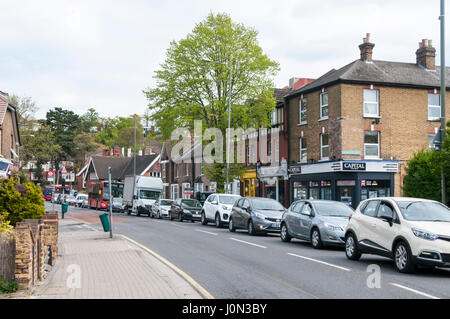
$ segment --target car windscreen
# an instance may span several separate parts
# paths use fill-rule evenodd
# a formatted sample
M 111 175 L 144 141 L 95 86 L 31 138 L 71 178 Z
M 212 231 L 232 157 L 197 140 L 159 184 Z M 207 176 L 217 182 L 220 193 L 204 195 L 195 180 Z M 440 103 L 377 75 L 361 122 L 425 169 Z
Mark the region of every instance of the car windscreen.
M 450 222 L 450 212 L 449 208 L 442 204 L 437 202 L 419 201 L 396 201 L 397 204 L 403 216 L 406 220 L 415 221 L 439 221 Z
M 188 199 L 184 199 L 182 200 L 181 201 L 182 205 L 187 207 L 194 208 L 202 207 L 200 203 L 196 200 Z
M 318 213 L 319 214 L 323 216 L 342 217 L 348 217 L 354 213 L 353 209 L 347 205 L 343 203 L 339 202 L 314 202 L 314 205 Z
M 241 197 L 235 196 L 219 195 L 219 202 L 222 204 L 227 204 L 234 205 L 234 203 Z
M 163 206 L 170 206 L 173 202 L 174 201 L 168 200 L 161 200 L 160 205 Z
M 277 201 L 272 199 L 266 198 L 253 198 L 249 200 L 251 200 L 253 208 L 256 210 L 268 210 L 283 211 L 285 210 L 283 206 Z
M 159 198 L 160 194 L 160 193 L 156 191 L 144 190 L 140 190 L 139 194 L 139 198 L 142 199 L 152 199 L 157 200 Z

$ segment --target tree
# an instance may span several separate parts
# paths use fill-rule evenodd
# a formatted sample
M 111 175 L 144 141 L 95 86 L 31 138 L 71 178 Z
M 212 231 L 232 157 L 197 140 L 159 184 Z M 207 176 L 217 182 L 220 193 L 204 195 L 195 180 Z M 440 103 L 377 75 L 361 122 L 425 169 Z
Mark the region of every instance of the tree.
M 89 108 L 87 112 L 80 117 L 81 123 L 81 131 L 87 133 L 88 133 L 92 132 L 95 127 L 95 131 L 96 130 L 99 124 L 100 118 L 99 113 L 93 108 Z
M 144 92 L 148 98 L 152 119 L 165 139 L 177 127 L 193 128 L 194 120 L 202 120 L 204 128 L 213 127 L 219 128 L 225 137 L 225 130 L 228 124 L 228 98 L 230 69 L 232 74 L 231 81 L 231 126 L 244 128 L 270 124 L 268 115 L 276 105 L 273 95 L 273 79 L 280 66 L 265 55 L 257 40 L 258 31 L 240 24 L 234 23 L 227 14 L 209 14 L 205 20 L 196 25 L 192 32 L 184 39 L 170 44 L 165 61 L 155 75 L 157 86 Z M 218 178 L 217 182 L 219 189 L 223 182 L 222 165 L 214 165 L 216 172 L 210 176 Z
M 77 169 L 81 169 L 85 161 L 87 155 L 97 150 L 101 145 L 95 141 L 95 135 L 92 133 L 81 132 L 74 138 L 74 142 L 77 148 L 76 154 L 74 158 L 75 166 Z
M 439 201 L 441 200 L 441 173 L 443 169 L 446 179 L 447 205 L 450 205 L 450 200 L 449 196 L 450 192 L 450 129 L 447 129 L 447 133 L 441 151 L 431 150 L 423 150 L 418 152 L 409 160 L 406 168 L 405 169 L 407 174 L 404 179 L 403 187 L 404 195 L 410 197 L 424 198 Z M 447 127 L 450 128 L 450 120 L 447 124 Z
M 42 126 L 32 134 L 22 137 L 22 148 L 21 159 L 26 163 L 32 160 L 36 160 L 36 166 L 35 171 L 37 179 L 42 183 L 44 180 L 42 166 L 50 161 L 54 162 L 60 157 L 62 150 L 61 146 L 57 143 L 53 132 L 48 127 Z
M 17 107 L 18 122 L 21 132 L 28 132 L 32 130 L 35 122 L 34 114 L 39 110 L 34 101 L 32 101 L 31 97 L 20 97 L 16 95 L 12 95 L 10 99 L 12 104 Z

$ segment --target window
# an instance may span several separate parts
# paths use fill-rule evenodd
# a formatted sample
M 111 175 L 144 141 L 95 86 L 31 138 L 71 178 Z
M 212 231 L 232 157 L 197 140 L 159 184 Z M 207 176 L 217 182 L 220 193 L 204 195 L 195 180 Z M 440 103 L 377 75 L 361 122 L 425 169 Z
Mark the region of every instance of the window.
M 436 135 L 437 134 L 428 134 L 428 148 L 431 149 L 435 149 L 435 144 L 433 142 Z
M 195 183 L 194 185 L 195 191 L 195 193 L 199 192 L 203 192 L 203 183 Z
M 307 140 L 304 136 L 303 138 L 300 138 L 300 143 L 299 141 L 300 149 L 300 162 L 302 163 L 306 163 L 307 161 Z
M 301 202 L 297 203 L 293 208 L 292 211 L 299 214 L 301 213 L 304 203 L 305 202 Z
M 216 192 L 217 184 L 216 182 L 211 182 L 210 185 L 210 191 L 212 192 Z
M 320 120 L 324 119 L 328 119 L 328 92 L 325 92 L 320 95 Z
M 367 204 L 362 212 L 365 215 L 372 217 L 376 217 L 377 213 L 377 209 L 379 202 L 380 201 L 374 200 L 372 201 L 371 201 Z
M 268 140 L 267 145 L 267 156 L 270 157 L 271 157 L 272 153 L 272 151 L 271 153 L 272 149 L 271 140 Z
M 380 158 L 379 137 L 379 132 L 375 131 L 365 131 L 364 134 L 364 157 L 367 159 L 378 159 Z
M 185 163 L 185 176 L 189 176 L 189 168 L 188 163 Z
M 190 189 L 190 183 L 182 183 L 182 198 L 184 199 L 188 199 L 190 198 L 190 194 L 185 194 L 186 190 L 189 189 Z
M 166 178 L 166 164 L 165 162 L 162 166 L 162 177 L 165 178 Z
M 174 168 L 175 172 L 175 178 L 178 178 L 178 164 L 175 164 Z
M 363 96 L 364 94 L 364 101 L 363 116 L 368 117 L 378 117 L 379 115 L 379 90 L 364 89 Z
M 382 202 L 378 210 L 378 218 L 389 217 L 394 219 L 394 220 L 396 219 L 396 215 L 394 211 L 394 210 L 390 204 L 386 202 Z
M 440 95 L 438 94 L 428 94 L 428 120 L 433 121 L 440 120 L 441 112 L 440 99 Z
M 299 124 L 306 124 L 307 122 L 307 99 L 300 99 L 299 102 Z
M 328 160 L 329 158 L 329 147 L 328 134 L 322 134 L 320 135 L 321 147 L 321 159 L 324 160 Z
M 275 108 L 272 113 L 272 125 L 274 125 L 278 123 L 277 114 L 277 109 Z

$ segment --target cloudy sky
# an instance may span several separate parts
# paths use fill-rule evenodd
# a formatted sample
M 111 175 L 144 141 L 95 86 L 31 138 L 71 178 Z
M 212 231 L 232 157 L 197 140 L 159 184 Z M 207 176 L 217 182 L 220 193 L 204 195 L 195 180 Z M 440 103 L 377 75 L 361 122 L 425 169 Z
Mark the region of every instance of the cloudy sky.
M 295 1 L 283 0 L 171 0 L 167 1 L 143 0 L 91 0 L 87 1 L 59 0 L 1 0 L 0 39 L 0 91 L 23 96 L 31 96 L 40 108 L 37 117 L 44 117 L 47 110 L 57 106 L 70 109 L 80 114 L 90 107 L 96 108 L 102 116 L 126 116 L 132 113 L 142 114 L 148 104 L 141 90 L 154 85 L 153 75 L 163 61 L 170 41 L 182 39 L 209 13 L 225 12 L 231 15 L 232 19 L 258 30 L 260 45 L 270 57 L 280 63 L 281 70 L 274 80 L 277 87 L 286 86 L 290 77 L 318 77 L 332 68 L 338 68 L 358 58 L 359 52 L 358 46 L 367 32 L 371 33 L 371 42 L 375 42 L 374 59 L 409 62 L 415 63 L 415 52 L 421 39 L 432 39 L 439 59 L 439 0 L 299 0 Z

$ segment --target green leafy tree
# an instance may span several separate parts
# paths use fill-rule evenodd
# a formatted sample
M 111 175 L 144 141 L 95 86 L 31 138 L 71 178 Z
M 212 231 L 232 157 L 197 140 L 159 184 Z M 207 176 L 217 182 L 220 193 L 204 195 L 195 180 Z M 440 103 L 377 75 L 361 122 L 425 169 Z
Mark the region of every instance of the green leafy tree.
M 148 99 L 151 118 L 164 138 L 168 138 L 173 130 L 178 127 L 193 128 L 194 120 L 202 120 L 204 128 L 213 127 L 219 128 L 224 136 L 228 121 L 228 93 L 231 89 L 231 126 L 246 128 L 256 126 L 266 126 L 270 123 L 268 115 L 276 105 L 273 95 L 273 78 L 280 67 L 264 53 L 257 40 L 258 33 L 255 29 L 233 22 L 227 14 L 209 14 L 205 20 L 197 24 L 191 33 L 185 38 L 177 42 L 173 41 L 167 51 L 165 61 L 155 75 L 157 86 L 144 91 Z M 210 165 L 208 177 L 222 186 L 224 181 L 223 166 L 219 164 Z M 229 87 L 230 70 L 231 72 L 231 88 Z
M 80 117 L 81 123 L 81 127 L 80 129 L 82 132 L 89 133 L 93 131 L 93 128 L 97 129 L 99 125 L 100 119 L 99 113 L 93 108 L 89 108 L 87 112 Z
M 18 122 L 21 134 L 27 134 L 32 130 L 34 125 L 36 121 L 34 116 L 38 110 L 36 104 L 31 97 L 20 97 L 16 95 L 12 95 L 10 99 L 11 104 L 17 107 Z
M 98 149 L 101 145 L 95 141 L 95 135 L 92 133 L 81 132 L 74 138 L 74 142 L 77 148 L 76 154 L 74 158 L 75 165 L 77 169 L 81 168 L 85 161 L 86 156 L 91 153 Z
M 40 187 L 30 183 L 15 185 L 15 179 L 11 178 L 12 179 L 0 179 L 0 212 L 7 212 L 6 218 L 14 227 L 16 224 L 24 219 L 37 219 L 45 214 L 44 200 L 42 197 L 42 192 Z
M 450 200 L 449 196 L 450 192 L 450 130 L 448 129 L 441 151 L 431 150 L 423 150 L 418 152 L 409 160 L 406 168 L 405 169 L 407 174 L 404 179 L 403 187 L 404 195 L 410 197 L 424 198 L 439 201 L 441 200 L 441 173 L 443 169 L 446 180 L 447 205 L 450 205 Z M 447 125 L 450 129 L 450 120 Z

